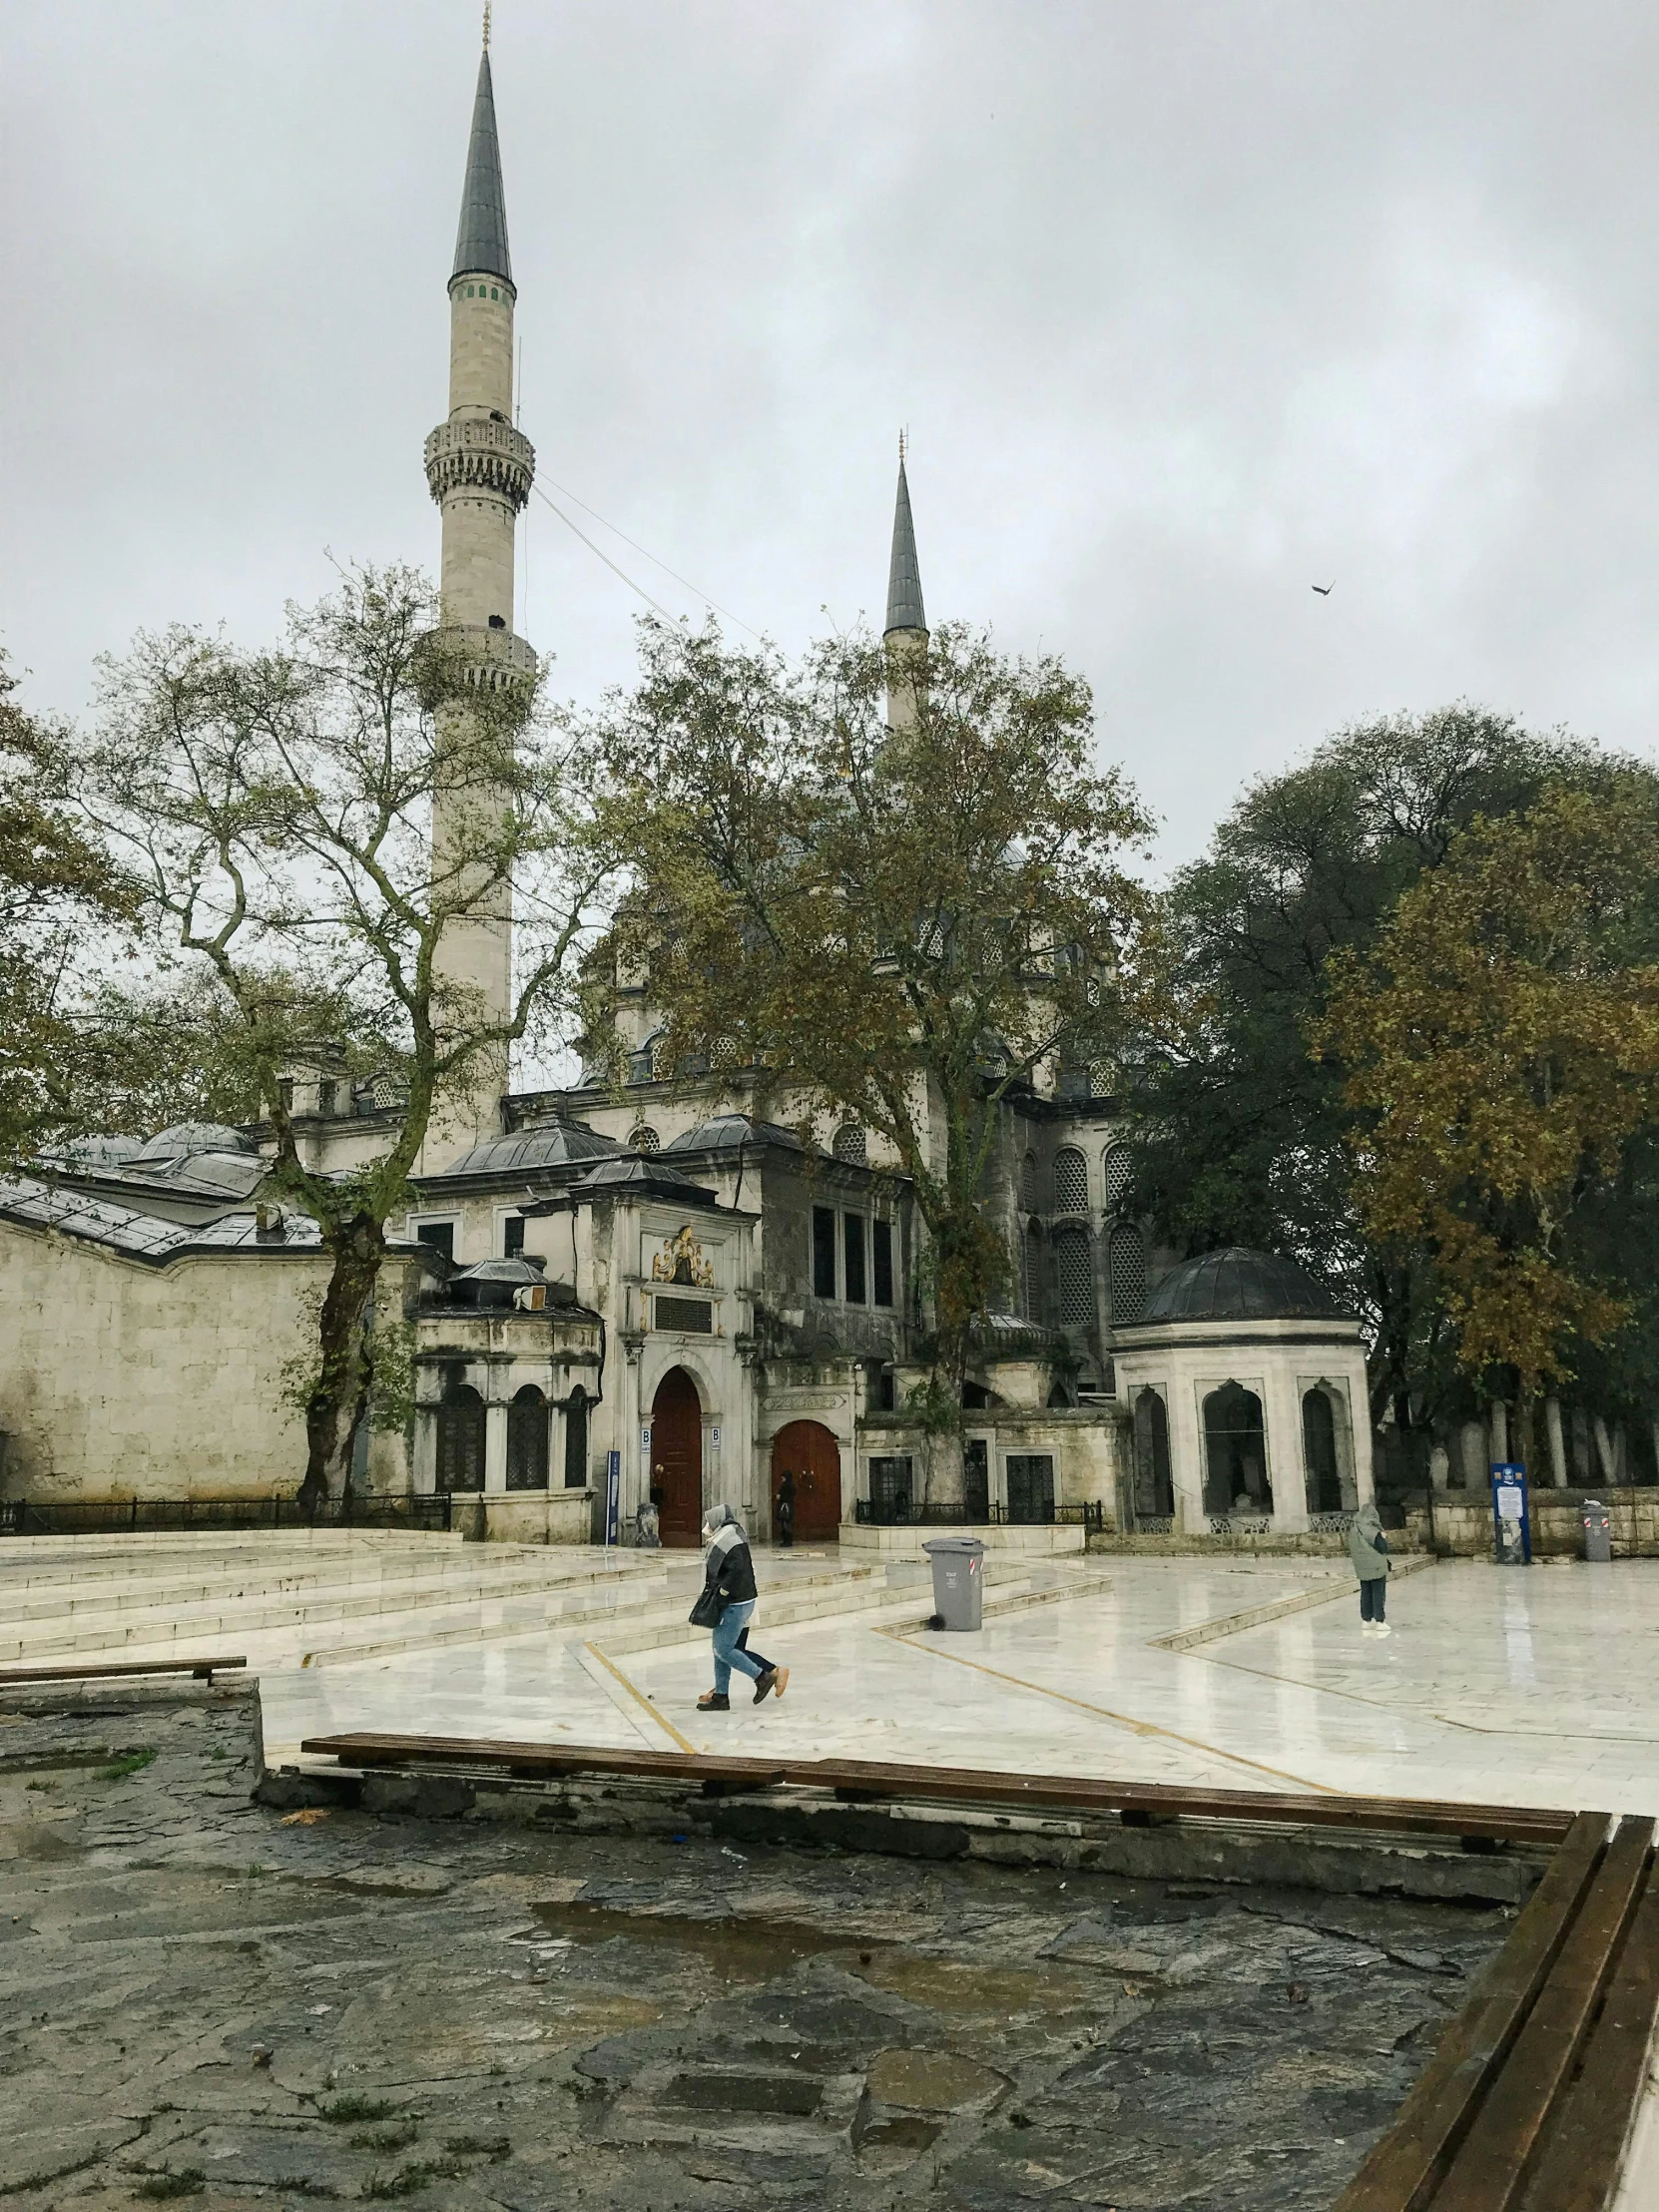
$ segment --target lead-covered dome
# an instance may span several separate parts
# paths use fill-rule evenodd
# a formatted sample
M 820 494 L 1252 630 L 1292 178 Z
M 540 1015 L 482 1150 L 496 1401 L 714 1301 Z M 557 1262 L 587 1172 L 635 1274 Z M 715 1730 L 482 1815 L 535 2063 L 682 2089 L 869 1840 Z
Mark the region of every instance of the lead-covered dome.
M 187 1122 L 163 1130 L 147 1142 L 137 1156 L 138 1161 L 146 1163 L 176 1160 L 206 1153 L 229 1154 L 249 1154 L 255 1149 L 241 1131 L 229 1125 L 200 1122 Z
M 615 1142 L 581 1124 L 562 1120 L 521 1129 L 485 1140 L 454 1160 L 442 1172 L 443 1177 L 512 1173 L 584 1163 L 616 1155 L 623 1149 Z
M 1280 1256 L 1234 1247 L 1193 1258 L 1162 1277 L 1151 1291 L 1140 1323 L 1303 1320 L 1352 1320 L 1324 1286 L 1296 1261 Z

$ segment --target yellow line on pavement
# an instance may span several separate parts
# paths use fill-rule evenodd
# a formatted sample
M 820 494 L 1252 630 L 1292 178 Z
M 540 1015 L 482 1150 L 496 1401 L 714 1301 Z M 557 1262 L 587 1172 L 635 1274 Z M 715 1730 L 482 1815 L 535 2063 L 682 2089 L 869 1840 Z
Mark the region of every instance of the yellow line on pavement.
M 1269 1776 L 1303 1790 L 1324 1794 L 1343 1794 L 1328 1785 L 1300 1777 L 1165 1728 L 1085 1701 L 1076 1697 L 1000 1671 L 957 1654 L 914 1642 L 913 1635 L 890 1629 L 875 1628 L 870 1632 L 885 1635 L 931 1657 L 960 1665 L 1016 1687 L 1067 1704 L 1122 1726 L 1138 1736 L 1165 1739 L 1210 1758 Z
M 587 1642 L 584 1647 L 650 1716 L 682 1751 L 696 1756 L 697 1747 L 679 1732 L 657 1707 L 647 1694 L 642 1691 L 592 1642 Z

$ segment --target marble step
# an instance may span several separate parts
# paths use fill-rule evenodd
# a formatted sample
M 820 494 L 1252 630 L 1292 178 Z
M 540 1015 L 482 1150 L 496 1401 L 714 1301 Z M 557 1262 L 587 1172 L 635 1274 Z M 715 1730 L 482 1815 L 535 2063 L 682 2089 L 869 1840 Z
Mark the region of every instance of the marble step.
M 574 1573 L 556 1584 L 533 1578 L 519 1587 L 454 1588 L 448 1579 L 419 1590 L 400 1584 L 378 1592 L 367 1586 L 325 1589 L 252 1602 L 214 1601 L 184 1606 L 72 1615 L 56 1614 L 28 1622 L 0 1624 L 0 1662 L 41 1662 L 66 1655 L 156 1656 L 183 1643 L 243 1647 L 269 1634 L 317 1648 L 332 1641 L 325 1632 L 332 1625 L 352 1627 L 370 1615 L 386 1624 L 370 1641 L 375 1648 L 410 1649 L 427 1642 L 455 1641 L 455 1630 L 474 1635 L 535 1634 L 568 1623 L 614 1620 L 621 1613 L 656 1606 L 683 1620 L 702 1577 L 697 1561 L 664 1563 L 662 1554 L 644 1554 L 638 1567 Z M 807 1603 L 809 1592 L 829 1595 L 871 1582 L 880 1570 L 862 1561 L 855 1568 L 827 1568 L 791 1578 L 786 1587 Z M 681 1590 L 668 1598 L 676 1578 Z
M 134 1609 L 163 1610 L 280 1596 L 295 1601 L 333 1591 L 387 1592 L 402 1602 L 418 1602 L 423 1592 L 499 1594 L 585 1582 L 618 1582 L 629 1577 L 662 1581 L 665 1569 L 644 1563 L 608 1563 L 590 1547 L 539 1547 L 527 1555 L 516 1549 L 497 1558 L 479 1545 L 469 1558 L 438 1562 L 407 1561 L 381 1573 L 373 1560 L 348 1559 L 333 1566 L 319 1560 L 306 1567 L 287 1566 L 249 1573 L 195 1574 L 188 1579 L 138 1575 L 45 1586 L 26 1584 L 20 1589 L 0 1580 L 0 1620 L 11 1622 L 47 1618 L 114 1614 Z
M 43 1661 L 56 1654 L 106 1651 L 118 1655 L 142 1647 L 214 1642 L 223 1647 L 264 1631 L 307 1633 L 331 1622 L 354 1623 L 371 1616 L 413 1621 L 462 1613 L 471 1618 L 511 1609 L 509 1617 L 530 1627 L 573 1616 L 606 1616 L 622 1606 L 661 1596 L 664 1585 L 657 1578 L 631 1577 L 619 1582 L 575 1581 L 562 1588 L 533 1583 L 520 1590 L 453 1591 L 434 1588 L 422 1602 L 401 1591 L 373 1593 L 363 1588 L 249 1603 L 213 1602 L 161 1611 L 144 1610 L 0 1625 L 0 1662 Z

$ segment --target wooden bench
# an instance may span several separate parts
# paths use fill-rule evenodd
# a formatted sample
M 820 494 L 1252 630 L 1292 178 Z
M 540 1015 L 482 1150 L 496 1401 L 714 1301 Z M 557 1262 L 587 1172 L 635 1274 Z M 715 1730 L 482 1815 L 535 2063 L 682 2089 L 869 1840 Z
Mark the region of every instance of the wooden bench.
M 38 1685 L 59 1682 L 150 1676 L 186 1676 L 211 1682 L 216 1672 L 245 1669 L 249 1663 L 245 1655 L 185 1658 L 172 1660 L 96 1663 L 49 1667 L 0 1669 L 0 1690 L 9 1685 Z

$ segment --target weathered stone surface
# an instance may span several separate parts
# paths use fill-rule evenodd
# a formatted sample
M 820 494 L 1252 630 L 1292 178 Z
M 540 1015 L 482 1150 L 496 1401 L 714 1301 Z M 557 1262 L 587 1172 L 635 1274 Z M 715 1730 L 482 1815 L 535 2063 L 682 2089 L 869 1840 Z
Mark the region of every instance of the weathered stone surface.
M 1507 1932 L 1506 1910 L 1186 1880 L 810 1851 L 757 1841 L 739 1858 L 720 1840 L 373 1813 L 343 1803 L 251 1805 L 251 1708 L 245 1690 L 182 1689 L 167 1696 L 6 1693 L 0 1798 L 0 2200 L 43 2212 L 133 2212 L 140 2188 L 199 2174 L 202 2212 L 407 2197 L 434 2212 L 791 2208 L 869 2212 L 925 2200 L 951 2212 L 1059 2202 L 1225 2212 L 1325 2211 L 1391 2114 L 1473 1974 Z M 111 1780 L 93 1747 L 153 1747 L 151 1764 Z M 435 1805 L 443 1795 L 426 1783 L 378 1802 Z

